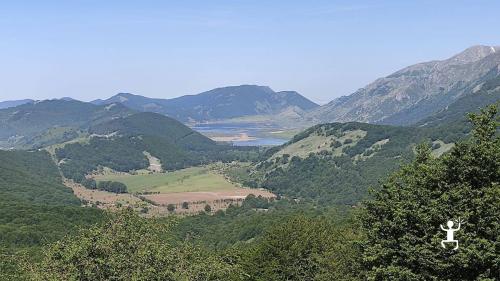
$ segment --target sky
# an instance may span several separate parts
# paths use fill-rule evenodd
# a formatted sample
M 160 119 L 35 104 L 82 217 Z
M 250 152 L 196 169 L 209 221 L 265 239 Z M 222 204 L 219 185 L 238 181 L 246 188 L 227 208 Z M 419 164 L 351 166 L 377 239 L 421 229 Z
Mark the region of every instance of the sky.
M 321 104 L 340 96 L 347 95 L 375 80 L 414 63 L 449 57 L 473 45 L 500 45 L 500 0 L 383 1 L 337 1 L 253 0 L 111 1 L 55 1 L 0 1 L 0 101 L 26 98 L 39 99 L 70 97 L 86 101 L 109 97 L 120 92 L 128 92 L 150 97 L 167 98 L 198 93 L 218 87 L 246 84 L 266 85 L 277 91 L 294 90 Z

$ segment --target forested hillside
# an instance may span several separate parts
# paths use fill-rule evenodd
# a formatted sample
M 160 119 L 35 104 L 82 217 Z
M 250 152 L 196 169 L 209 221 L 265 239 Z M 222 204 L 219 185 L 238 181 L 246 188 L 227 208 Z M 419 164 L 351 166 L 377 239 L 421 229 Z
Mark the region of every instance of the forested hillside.
M 426 144 L 417 146 L 415 160 L 403 166 L 380 184 L 372 199 L 365 201 L 349 213 L 283 199 L 275 202 L 260 198 L 250 198 L 240 207 L 233 207 L 210 216 L 206 214 L 182 219 L 178 227 L 173 227 L 171 220 L 141 219 L 128 211 L 119 214 L 104 225 L 82 230 L 79 234 L 47 246 L 41 261 L 30 261 L 26 275 L 43 280 L 58 279 L 94 280 L 98 279 L 197 280 L 322 280 L 495 280 L 500 273 L 497 265 L 500 257 L 498 253 L 498 218 L 500 194 L 499 173 L 500 145 L 498 115 L 494 106 L 472 117 L 474 127 L 471 138 L 457 143 L 448 153 L 439 157 L 433 156 L 431 149 Z M 438 226 L 449 220 L 461 224 L 461 230 L 455 234 L 461 248 L 454 250 L 449 246 L 443 248 L 440 242 L 447 236 Z M 104 259 L 107 267 L 99 266 Z
M 415 145 L 423 141 L 436 143 L 436 153 L 438 144 L 449 144 L 452 140 L 431 135 L 430 131 L 422 129 L 374 125 L 359 123 L 332 123 L 315 126 L 297 135 L 289 142 L 280 147 L 273 148 L 266 152 L 262 160 L 254 168 L 249 170 L 249 176 L 244 182 L 250 185 L 267 188 L 279 194 L 295 198 L 312 199 L 325 203 L 354 204 L 367 196 L 368 187 L 375 185 L 391 171 L 412 159 L 414 155 L 413 151 Z
M 0 110 L 0 148 L 36 148 L 73 139 L 86 132 L 88 127 L 99 123 L 111 120 L 117 117 L 128 116 L 134 112 L 120 104 L 104 106 L 98 106 L 88 103 L 72 100 L 46 100 Z
M 258 149 L 250 147 L 236 147 L 216 143 L 179 122 L 171 118 L 155 113 L 139 113 L 125 118 L 116 119 L 93 127 L 89 130 L 93 135 L 88 141 L 67 144 L 63 147 L 56 150 L 56 155 L 60 162 L 60 166 L 65 176 L 79 182 L 83 182 L 85 175 L 101 167 L 106 167 L 123 172 L 147 168 L 149 164 L 145 151 L 160 159 L 163 170 L 173 170 L 218 161 L 248 160 L 257 158 Z
M 33 251 L 43 243 L 54 241 L 75 230 L 75 227 L 95 223 L 101 220 L 103 214 L 98 209 L 82 208 L 79 199 L 74 196 L 71 190 L 64 186 L 58 170 L 48 153 L 35 151 L 0 151 L 0 276 L 1 280 L 16 280 L 6 277 L 13 269 L 14 264 L 10 256 L 21 249 Z
M 193 130 L 176 120 L 159 114 L 145 112 L 132 115 L 126 118 L 121 118 L 93 126 L 89 130 L 91 134 L 106 135 L 115 133 L 121 136 L 135 136 L 140 135 L 161 138 L 171 143 L 195 150 L 203 150 L 207 147 L 210 148 L 217 144 L 208 138 Z
M 359 123 L 331 123 L 314 126 L 297 135 L 290 141 L 282 146 L 269 149 L 261 158 L 260 162 L 252 168 L 247 169 L 248 176 L 234 179 L 251 186 L 268 188 L 276 193 L 296 198 L 311 199 L 329 203 L 354 204 L 367 196 L 368 188 L 374 186 L 390 172 L 413 159 L 416 145 L 423 142 L 430 144 L 435 155 L 440 155 L 452 147 L 455 142 L 468 137 L 472 127 L 467 119 L 467 113 L 478 112 L 480 108 L 500 101 L 500 78 L 495 72 L 487 79 L 468 94 L 461 97 L 445 109 L 426 119 L 414 127 L 400 127 Z
M 474 126 L 471 139 L 460 142 L 447 154 L 439 158 L 433 157 L 428 147 L 422 146 L 418 147 L 415 161 L 392 174 L 383 184 L 372 200 L 365 202 L 361 222 L 366 238 L 362 244 L 362 265 L 366 272 L 364 278 L 378 280 L 497 280 L 500 275 L 499 235 L 500 227 L 498 220 L 500 196 L 500 126 L 497 107 L 490 107 L 479 114 L 470 116 Z M 444 238 L 444 232 L 439 228 L 448 221 L 448 226 L 460 231 L 455 232 L 456 245 L 439 245 Z

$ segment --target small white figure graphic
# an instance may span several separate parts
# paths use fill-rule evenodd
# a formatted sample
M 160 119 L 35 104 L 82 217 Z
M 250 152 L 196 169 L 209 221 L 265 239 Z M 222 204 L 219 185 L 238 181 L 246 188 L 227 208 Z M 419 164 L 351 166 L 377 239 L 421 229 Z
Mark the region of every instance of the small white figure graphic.
M 454 229 L 452 228 L 454 224 L 454 222 L 450 220 L 447 223 L 448 229 L 443 228 L 443 227 L 441 224 L 440 226 L 442 230 L 447 232 L 447 236 L 446 240 L 442 240 L 441 243 L 442 247 L 445 248 L 445 243 L 456 243 L 456 245 L 453 249 L 453 250 L 457 250 L 459 246 L 458 245 L 458 240 L 455 240 L 454 237 L 454 232 L 460 230 L 461 224 L 460 218 L 459 217 L 458 224 L 458 228 Z

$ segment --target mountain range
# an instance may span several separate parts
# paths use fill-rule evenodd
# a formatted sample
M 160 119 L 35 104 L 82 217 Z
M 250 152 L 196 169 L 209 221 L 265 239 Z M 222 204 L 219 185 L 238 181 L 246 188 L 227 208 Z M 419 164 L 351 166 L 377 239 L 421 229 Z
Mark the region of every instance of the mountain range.
M 482 86 L 500 75 L 500 47 L 477 45 L 469 48 L 451 58 L 420 63 L 404 68 L 385 77 L 380 78 L 351 94 L 337 98 L 325 105 L 320 106 L 294 91 L 285 91 L 275 92 L 268 86 L 246 85 L 223 87 L 193 95 L 187 95 L 169 99 L 152 98 L 128 93 L 120 93 L 107 99 L 91 100 L 92 104 L 101 106 L 119 103 L 135 111 L 160 113 L 186 123 L 215 122 L 226 121 L 237 118 L 264 117 L 260 119 L 287 126 L 307 127 L 315 124 L 333 122 L 360 122 L 376 124 L 403 125 L 417 124 L 423 120 L 445 109 L 460 98 L 472 93 L 477 93 Z M 36 103 L 32 100 L 0 102 L 0 110 L 17 106 Z M 70 98 L 63 98 L 62 101 L 75 101 Z
M 22 99 L 24 100 L 20 100 L 4 101 L 0 102 L 0 109 L 11 108 L 9 107 L 14 107 L 25 104 L 34 102 L 34 100 L 30 99 Z
M 120 117 L 131 115 L 134 111 L 120 104 L 107 105 L 99 106 L 84 102 L 73 100 L 62 99 L 60 100 L 54 100 L 38 101 L 0 110 L 0 148 L 30 148 L 48 145 L 69 140 L 78 137 L 80 131 L 84 130 L 93 125 Z
M 70 140 L 86 134 L 90 127 L 116 118 L 128 116 L 138 112 L 151 112 L 168 116 L 186 124 L 205 122 L 233 122 L 237 120 L 256 120 L 278 124 L 284 127 L 304 128 L 317 124 L 335 122 L 361 122 L 374 124 L 431 126 L 435 123 L 440 124 L 440 119 L 447 118 L 447 122 L 460 119 L 463 126 L 465 122 L 464 114 L 499 100 L 500 62 L 500 47 L 488 46 L 474 46 L 446 60 L 426 62 L 407 67 L 388 76 L 379 79 L 350 95 L 338 98 L 323 106 L 318 105 L 294 91 L 286 91 L 276 92 L 266 86 L 249 85 L 233 86 L 218 88 L 195 95 L 188 95 L 170 99 L 151 98 L 127 93 L 121 93 L 105 100 L 95 100 L 89 103 L 67 98 L 39 101 L 30 100 L 8 101 L 0 102 L 0 148 L 36 148 Z
M 338 98 L 325 105 L 315 109 L 307 115 L 314 123 L 337 122 L 347 122 L 354 121 L 379 124 L 404 125 L 414 124 L 445 108 L 461 97 L 473 91 L 489 80 L 498 76 L 500 72 L 500 46 L 474 46 L 446 60 L 439 60 L 421 63 L 410 66 L 396 72 L 386 77 L 378 79 L 372 83 L 350 95 Z
M 294 91 L 287 91 L 275 92 L 270 87 L 253 85 L 242 85 L 218 88 L 195 95 L 187 95 L 171 99 L 158 99 L 135 95 L 128 93 L 121 93 L 105 100 L 95 100 L 90 103 L 98 105 L 102 105 L 114 103 L 120 103 L 128 107 L 138 111 L 146 111 L 158 113 L 174 118 L 182 122 L 200 122 L 234 118 L 238 117 L 258 115 L 271 115 L 280 113 L 289 110 L 295 110 L 305 112 L 317 107 L 318 105 Z

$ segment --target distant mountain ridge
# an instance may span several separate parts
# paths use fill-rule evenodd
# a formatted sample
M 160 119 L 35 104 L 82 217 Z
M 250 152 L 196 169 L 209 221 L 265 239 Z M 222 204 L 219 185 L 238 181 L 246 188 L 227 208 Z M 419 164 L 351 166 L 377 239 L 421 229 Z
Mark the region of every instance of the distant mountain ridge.
M 451 126 L 466 127 L 470 128 L 470 124 L 467 120 L 467 113 L 477 113 L 480 109 L 492 104 L 496 103 L 500 105 L 500 74 L 495 77 L 489 79 L 478 85 L 465 95 L 461 97 L 448 106 L 436 113 L 422 120 L 415 125 L 422 127 L 441 127 L 446 126 L 449 131 Z
M 103 105 L 99 106 L 84 102 L 73 100 L 60 99 L 62 100 L 52 100 L 38 101 L 0 110 L 0 148 L 32 148 L 41 145 L 47 145 L 71 139 L 77 137 L 80 130 L 87 130 L 90 126 L 116 118 L 131 115 L 134 111 L 120 104 Z
M 96 100 L 91 102 L 100 105 L 114 103 L 120 103 L 135 110 L 142 111 L 146 111 L 163 114 L 183 122 L 200 122 L 214 120 L 227 119 L 246 116 L 278 114 L 287 110 L 294 108 L 305 112 L 317 107 L 318 105 L 294 91 L 286 91 L 276 92 L 266 86 L 245 85 L 218 88 L 195 95 L 187 95 L 171 99 L 148 98 L 143 96 L 135 95 L 128 93 L 120 93 L 106 100 Z
M 0 109 L 4 109 L 8 108 L 15 107 L 22 105 L 37 102 L 41 102 L 31 99 L 24 99 L 20 100 L 14 100 L 4 101 L 0 101 Z M 60 98 L 51 99 L 49 100 L 54 100 L 73 101 L 79 101 L 69 97 L 64 97 Z
M 417 123 L 427 117 L 441 110 L 489 79 L 496 76 L 500 73 L 500 46 L 474 46 L 446 60 L 425 62 L 409 66 L 386 77 L 378 79 L 372 83 L 350 95 L 338 98 L 325 105 L 312 110 L 307 117 L 317 123 L 328 122 L 347 122 L 354 121 L 379 124 L 402 125 L 409 125 Z
M 3 109 L 7 108 L 14 107 L 25 104 L 34 102 L 34 100 L 30 99 L 25 99 L 21 100 L 17 100 L 5 101 L 0 102 L 0 109 Z

